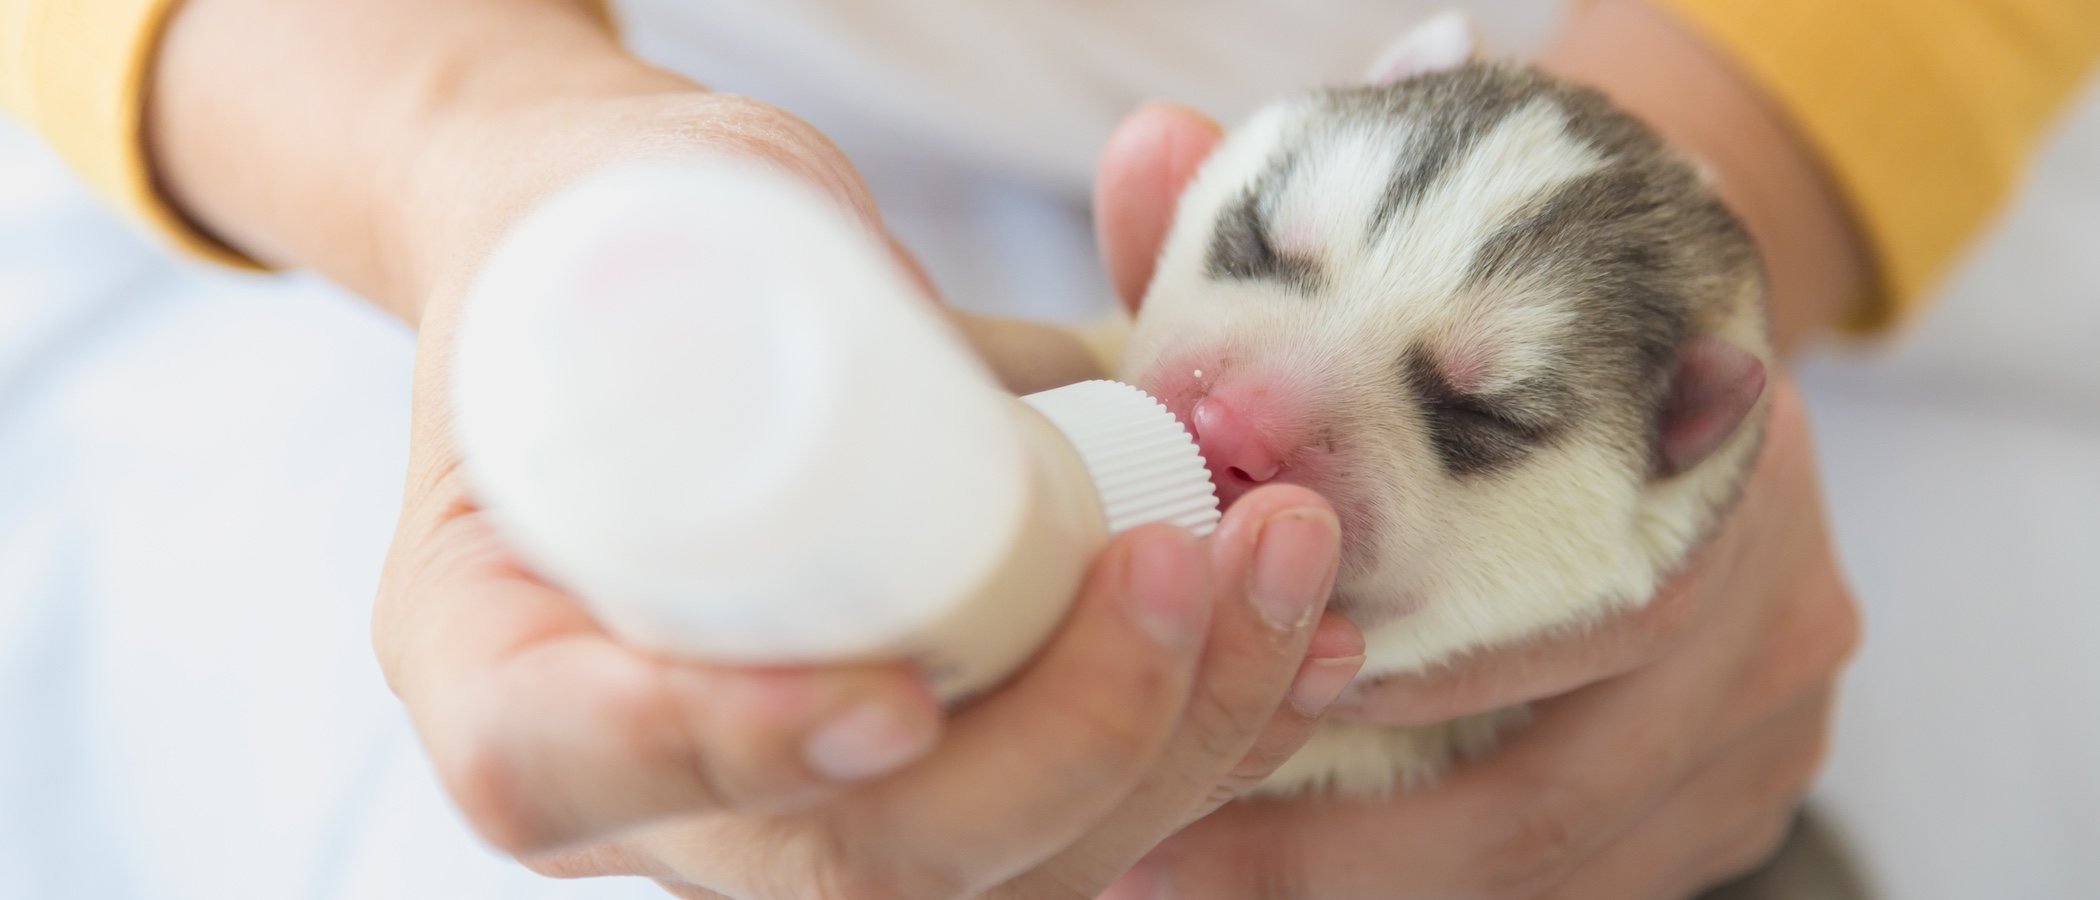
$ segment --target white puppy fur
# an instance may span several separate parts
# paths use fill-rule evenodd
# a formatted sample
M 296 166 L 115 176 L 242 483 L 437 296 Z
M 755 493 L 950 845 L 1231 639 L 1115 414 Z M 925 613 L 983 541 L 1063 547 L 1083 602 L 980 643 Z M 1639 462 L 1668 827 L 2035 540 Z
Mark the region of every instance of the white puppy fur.
M 1362 625 L 1368 650 L 1361 680 L 1444 665 L 1468 652 L 1571 631 L 1645 602 L 1705 536 L 1731 501 L 1757 446 L 1762 401 L 1686 471 L 1658 473 L 1656 442 L 1670 427 L 1674 382 L 1707 376 L 1671 368 L 1684 341 L 1703 336 L 1766 359 L 1761 273 L 1747 238 L 1690 167 L 1595 97 L 1525 70 L 1472 63 L 1465 21 L 1443 16 L 1399 42 L 1375 70 L 1385 85 L 1325 92 L 1272 105 L 1229 135 L 1186 190 L 1124 357 L 1126 379 L 1172 394 L 1170 368 L 1193 352 L 1210 361 L 1204 386 L 1237 377 L 1275 385 L 1326 438 L 1304 482 L 1334 499 L 1345 520 L 1345 562 L 1332 605 Z M 1484 752 L 1526 713 L 1511 708 L 1422 729 L 1329 724 L 1260 788 L 1267 793 L 1325 787 L 1372 794 L 1434 777 L 1456 758 Z M 1422 378 L 1448 380 L 1496 405 L 1487 422 L 1447 422 Z

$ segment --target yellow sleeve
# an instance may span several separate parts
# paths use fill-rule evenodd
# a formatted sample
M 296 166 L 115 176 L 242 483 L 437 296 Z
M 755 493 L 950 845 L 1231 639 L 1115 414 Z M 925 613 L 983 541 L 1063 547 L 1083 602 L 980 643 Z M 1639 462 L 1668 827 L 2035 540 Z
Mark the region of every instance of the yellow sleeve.
M 256 263 L 199 231 L 157 191 L 142 137 L 142 121 L 148 76 L 162 25 L 179 0 L 0 0 L 0 109 L 42 136 L 94 191 L 126 215 L 161 236 L 177 250 L 193 257 L 240 268 L 259 268 Z M 594 0 L 599 14 L 611 20 L 603 0 Z
M 1854 331 L 1878 330 L 1920 308 L 1965 245 L 2017 183 L 2046 130 L 2100 57 L 2100 0 L 1662 0 L 1663 4 L 1719 45 L 1774 97 L 1823 159 L 1850 204 L 1877 257 L 1880 284 L 1847 324 Z
M 161 23 L 178 0 L 0 0 L 0 108 L 42 136 L 102 198 L 188 254 L 228 265 L 253 268 L 253 262 L 195 230 L 154 188 L 141 134 L 146 76 Z

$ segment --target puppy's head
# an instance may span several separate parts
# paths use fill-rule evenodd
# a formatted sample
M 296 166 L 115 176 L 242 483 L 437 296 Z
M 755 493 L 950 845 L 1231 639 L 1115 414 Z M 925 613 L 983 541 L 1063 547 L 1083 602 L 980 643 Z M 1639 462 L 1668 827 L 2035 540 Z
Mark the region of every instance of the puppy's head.
M 1324 91 L 1271 106 L 1226 138 L 1186 191 L 1127 349 L 1123 376 L 1159 396 L 1195 433 L 1226 503 L 1264 483 L 1299 482 L 1325 494 L 1343 517 L 1345 550 L 1335 606 L 1367 628 L 1375 668 L 1421 667 L 1468 648 L 1508 640 L 1645 599 L 1730 501 L 1755 444 L 1764 368 L 1763 279 L 1750 238 L 1693 168 L 1601 96 L 1524 68 L 1460 61 L 1370 86 Z

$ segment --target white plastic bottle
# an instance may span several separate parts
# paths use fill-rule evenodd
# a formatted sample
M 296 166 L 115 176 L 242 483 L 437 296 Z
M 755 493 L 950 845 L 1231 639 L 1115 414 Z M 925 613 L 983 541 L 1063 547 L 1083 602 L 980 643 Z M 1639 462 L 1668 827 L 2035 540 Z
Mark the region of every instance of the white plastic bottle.
M 1055 628 L 1095 554 L 1114 531 L 1159 520 L 1207 533 L 1219 517 L 1211 486 L 1194 443 L 1167 410 L 1134 387 L 1093 381 L 1019 399 L 1007 394 L 865 227 L 804 183 L 753 163 L 725 160 L 637 166 L 606 172 L 556 193 L 521 221 L 492 253 L 463 313 L 452 370 L 457 439 L 476 502 L 535 571 L 575 592 L 608 630 L 633 644 L 676 655 L 735 663 L 815 663 L 904 657 L 918 661 L 942 697 L 955 699 L 992 685 L 1022 664 Z

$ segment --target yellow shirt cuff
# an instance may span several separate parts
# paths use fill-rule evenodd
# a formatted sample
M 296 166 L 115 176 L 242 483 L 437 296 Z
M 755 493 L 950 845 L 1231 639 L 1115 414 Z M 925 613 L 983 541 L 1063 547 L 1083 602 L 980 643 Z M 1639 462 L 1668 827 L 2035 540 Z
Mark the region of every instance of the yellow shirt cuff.
M 1661 0 L 1729 54 L 1787 110 L 1805 139 L 1817 150 L 1850 205 L 1874 252 L 1880 277 L 1874 295 L 1856 308 L 1847 326 L 1854 331 L 1880 330 L 1921 307 L 1972 238 L 2018 182 L 2043 135 L 2100 55 L 2100 1 L 2072 0 Z
M 163 24 L 180 0 L 0 0 L 0 107 L 40 134 L 96 193 L 133 220 L 146 226 L 179 252 L 205 261 L 251 270 L 265 267 L 198 230 L 157 190 L 142 133 L 148 79 Z M 611 19 L 604 0 L 592 0 L 602 18 Z
M 42 136 L 97 194 L 134 220 L 144 224 L 185 254 L 230 266 L 257 269 L 255 262 L 200 233 L 162 198 L 153 182 L 141 130 L 147 77 L 159 31 L 176 0 L 11 0 L 0 7 L 0 105 Z

